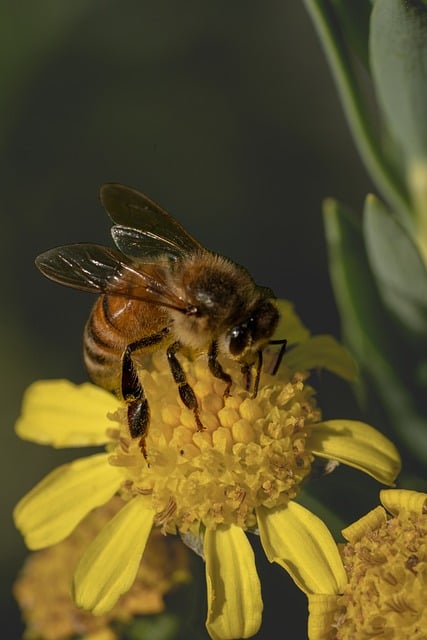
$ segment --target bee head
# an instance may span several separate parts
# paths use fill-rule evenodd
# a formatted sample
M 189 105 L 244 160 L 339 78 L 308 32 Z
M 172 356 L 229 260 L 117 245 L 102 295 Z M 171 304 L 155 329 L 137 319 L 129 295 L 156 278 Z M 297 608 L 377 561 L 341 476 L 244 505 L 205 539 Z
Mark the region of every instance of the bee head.
M 264 300 L 260 301 L 246 320 L 232 327 L 227 334 L 228 348 L 229 354 L 236 359 L 241 359 L 248 351 L 253 352 L 260 348 L 270 340 L 278 323 L 279 317 L 279 313 L 275 305 L 269 300 Z

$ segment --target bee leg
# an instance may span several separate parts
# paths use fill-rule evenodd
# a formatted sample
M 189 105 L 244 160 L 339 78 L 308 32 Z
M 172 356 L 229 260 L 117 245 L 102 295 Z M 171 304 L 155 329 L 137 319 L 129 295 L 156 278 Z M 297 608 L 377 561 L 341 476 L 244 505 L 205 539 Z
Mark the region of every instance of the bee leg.
M 270 340 L 268 344 L 277 345 L 281 345 L 277 359 L 272 372 L 272 376 L 276 374 L 280 366 L 283 357 L 286 351 L 287 341 L 286 339 L 280 339 L 276 340 Z
M 132 349 L 130 344 L 125 350 L 122 361 L 122 372 L 121 387 L 122 395 L 127 404 L 127 415 L 130 434 L 132 438 L 140 438 L 140 446 L 145 459 L 147 458 L 146 445 L 145 441 L 150 419 L 150 412 L 148 402 L 145 396 L 143 388 L 138 377 L 136 369 L 132 357 Z
M 249 392 L 251 386 L 252 380 L 252 371 L 251 366 L 247 363 L 243 363 L 241 366 L 241 372 L 243 377 L 243 381 L 244 387 L 247 392 Z
M 263 362 L 263 354 L 262 350 L 257 350 L 257 360 L 255 380 L 254 382 L 253 399 L 257 396 L 262 368 Z M 272 372 L 274 376 L 277 372 L 281 363 L 283 356 L 286 350 L 287 340 L 285 339 L 280 339 L 278 340 L 270 340 L 268 344 L 277 345 L 281 345 L 277 359 Z
M 263 361 L 263 353 L 261 349 L 260 348 L 257 352 L 257 357 L 256 372 L 255 376 L 253 392 L 252 397 L 255 399 L 258 393 L 260 378 L 262 369 Z
M 262 372 L 263 358 L 262 350 L 257 350 L 257 360 L 255 378 L 253 388 L 252 397 L 255 398 L 258 392 L 261 372 Z M 254 366 L 246 362 L 241 365 L 241 370 L 243 377 L 245 390 L 249 393 L 252 383 L 252 367 Z
M 213 376 L 225 382 L 226 386 L 223 396 L 227 398 L 230 394 L 230 391 L 232 383 L 232 379 L 230 375 L 225 372 L 217 359 L 218 351 L 218 346 L 216 341 L 213 341 L 210 346 L 208 354 L 208 365 L 211 372 Z
M 147 461 L 146 435 L 147 436 L 150 419 L 150 411 L 148 403 L 145 397 L 143 399 L 132 401 L 128 406 L 128 423 L 131 435 L 133 438 L 140 437 L 139 444 L 142 454 Z
M 253 393 L 252 397 L 255 399 L 258 393 L 260 378 L 262 370 L 263 362 L 263 353 L 260 348 L 257 352 L 257 359 L 255 379 L 254 384 Z M 281 346 L 277 359 L 272 372 L 272 376 L 276 374 L 278 370 L 285 352 L 287 343 L 286 339 L 281 339 L 279 340 L 272 340 L 267 344 L 277 344 Z M 243 370 L 244 375 L 249 375 L 246 380 L 250 379 L 250 372 L 251 371 L 247 372 L 245 367 L 249 365 L 244 365 Z M 249 385 L 245 388 L 249 391 Z
M 176 341 L 167 348 L 167 355 L 169 366 L 175 382 L 178 386 L 178 390 L 182 401 L 186 407 L 192 410 L 194 415 L 198 431 L 204 430 L 204 427 L 200 420 L 198 403 L 197 398 L 192 388 L 188 383 L 183 369 L 175 354 L 180 349 L 181 345 L 180 341 Z
M 147 459 L 146 442 L 146 438 L 150 421 L 150 409 L 132 357 L 133 352 L 159 343 L 165 337 L 169 330 L 166 328 L 160 332 L 146 337 L 127 346 L 123 355 L 122 364 L 121 390 L 123 398 L 128 406 L 127 415 L 130 434 L 132 438 L 140 438 L 139 444 L 145 459 Z

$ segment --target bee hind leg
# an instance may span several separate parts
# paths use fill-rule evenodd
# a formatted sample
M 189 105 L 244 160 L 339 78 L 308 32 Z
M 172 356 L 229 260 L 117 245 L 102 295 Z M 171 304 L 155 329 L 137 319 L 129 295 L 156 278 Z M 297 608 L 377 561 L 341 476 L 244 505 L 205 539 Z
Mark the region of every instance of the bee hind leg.
M 121 390 L 123 398 L 128 405 L 127 410 L 128 423 L 130 434 L 132 438 L 140 438 L 139 443 L 143 457 L 147 460 L 146 438 L 148 431 L 150 420 L 150 409 L 132 357 L 133 352 L 159 343 L 165 337 L 168 332 L 167 327 L 160 332 L 151 336 L 146 337 L 127 346 L 123 355 L 122 364 Z
M 122 361 L 122 370 L 121 389 L 123 398 L 127 404 L 127 415 L 130 434 L 132 438 L 140 438 L 139 444 L 144 457 L 147 458 L 146 443 L 145 442 L 150 420 L 150 409 L 143 388 L 139 379 L 137 373 L 132 357 L 132 351 L 131 346 L 128 346 L 124 353 Z
M 181 345 L 180 341 L 176 341 L 167 348 L 167 355 L 169 366 L 175 382 L 178 386 L 178 390 L 182 401 L 186 407 L 192 410 L 194 415 L 198 431 L 201 431 L 205 429 L 200 419 L 199 412 L 198 401 L 193 389 L 187 381 L 185 373 L 179 361 L 176 356 L 176 352 L 180 349 Z

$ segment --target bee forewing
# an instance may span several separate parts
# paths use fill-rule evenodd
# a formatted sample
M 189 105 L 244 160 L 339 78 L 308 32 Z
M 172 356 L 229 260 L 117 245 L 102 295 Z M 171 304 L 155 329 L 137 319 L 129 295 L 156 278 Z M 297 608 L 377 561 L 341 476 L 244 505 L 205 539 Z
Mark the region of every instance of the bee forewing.
M 105 291 L 106 286 L 116 275 L 121 256 L 118 251 L 99 245 L 87 243 L 81 243 L 57 247 L 40 254 L 35 261 L 37 267 L 43 274 L 52 280 L 70 287 L 93 292 L 101 292 Z
M 165 269 L 161 262 L 155 261 L 144 265 L 132 260 L 126 261 L 126 257 L 114 249 L 95 244 L 82 243 L 62 246 L 47 251 L 36 258 L 36 265 L 43 274 L 52 280 L 67 286 L 86 291 L 126 297 L 181 310 L 185 310 L 188 305 L 186 301 L 176 295 L 167 284 L 164 277 Z

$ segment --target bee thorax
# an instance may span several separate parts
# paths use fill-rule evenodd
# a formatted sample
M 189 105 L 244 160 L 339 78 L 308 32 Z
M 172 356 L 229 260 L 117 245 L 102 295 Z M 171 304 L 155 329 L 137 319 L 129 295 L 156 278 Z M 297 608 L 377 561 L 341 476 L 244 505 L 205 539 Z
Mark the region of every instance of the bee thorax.
M 170 310 L 170 316 L 172 320 L 173 332 L 176 337 L 183 345 L 192 349 L 202 349 L 206 347 L 212 339 L 212 331 L 211 333 L 209 318 L 205 316 L 186 315 L 178 311 Z

